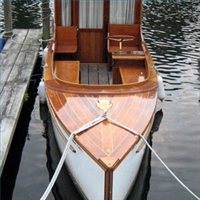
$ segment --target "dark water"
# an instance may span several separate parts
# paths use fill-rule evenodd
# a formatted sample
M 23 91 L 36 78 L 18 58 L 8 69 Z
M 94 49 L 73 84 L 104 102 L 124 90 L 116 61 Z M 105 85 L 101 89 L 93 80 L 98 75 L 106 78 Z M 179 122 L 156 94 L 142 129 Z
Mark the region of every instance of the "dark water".
M 200 1 L 191 0 L 175 1 L 169 0 L 157 1 L 149 0 L 144 2 L 144 14 L 143 31 L 145 40 L 151 52 L 154 61 L 157 68 L 163 77 L 166 94 L 166 98 L 162 103 L 158 101 L 158 110 L 162 109 L 163 115 L 159 130 L 153 134 L 152 142 L 152 146 L 159 155 L 174 173 L 196 194 L 200 197 L 200 92 Z M 58 161 L 56 146 L 52 145 L 53 139 L 52 135 L 46 140 L 42 135 L 44 128 L 39 116 L 38 101 L 36 97 L 35 108 L 31 115 L 31 119 L 28 131 L 28 138 L 25 143 L 13 195 L 13 200 L 22 200 L 24 199 L 35 200 L 40 198 L 48 184 L 49 179 Z M 174 179 L 153 154 L 152 155 L 147 152 L 147 163 L 144 164 L 144 176 L 140 176 L 140 180 L 136 182 L 136 186 L 133 190 L 129 199 L 140 200 L 146 199 L 151 200 L 191 200 L 196 199 L 191 195 Z M 38 6 L 25 6 L 20 7 L 24 1 L 17 1 L 22 3 L 16 6 L 16 26 L 25 26 L 26 22 L 30 21 L 27 27 L 34 26 L 40 26 L 39 11 Z M 48 199 L 54 199 L 54 195 L 57 199 L 62 199 L 60 195 L 64 195 L 63 199 L 81 199 L 65 170 L 63 170 L 61 175 L 67 179 L 59 178 L 59 186 L 56 187 Z M 22 18 L 18 18 L 20 9 L 27 14 L 26 21 L 18 25 L 17 23 Z M 27 1 L 26 5 L 30 5 L 36 2 Z M 68 189 L 63 186 L 68 184 Z M 3 30 L 2 21 L 0 25 Z M 34 16 L 37 12 L 37 17 Z

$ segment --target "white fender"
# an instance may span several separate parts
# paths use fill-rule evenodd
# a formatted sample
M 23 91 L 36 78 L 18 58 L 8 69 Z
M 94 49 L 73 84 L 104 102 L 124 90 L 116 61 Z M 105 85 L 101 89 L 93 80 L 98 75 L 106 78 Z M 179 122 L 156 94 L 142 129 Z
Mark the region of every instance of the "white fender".
M 163 80 L 160 74 L 157 73 L 158 85 L 158 98 L 162 101 L 165 97 L 165 92 L 163 82 Z
M 42 61 L 41 65 L 42 64 L 43 67 L 45 65 L 47 52 L 48 50 L 48 48 L 47 45 L 43 51 Z
M 45 102 L 46 104 L 46 97 L 45 86 L 44 81 L 42 78 L 41 80 L 38 87 L 38 92 L 40 103 L 44 104 Z

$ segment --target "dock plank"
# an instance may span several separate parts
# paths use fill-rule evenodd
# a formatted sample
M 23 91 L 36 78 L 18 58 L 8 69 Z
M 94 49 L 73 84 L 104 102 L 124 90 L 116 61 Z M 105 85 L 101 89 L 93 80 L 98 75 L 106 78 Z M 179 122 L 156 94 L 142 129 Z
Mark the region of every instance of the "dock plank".
M 17 58 L 19 50 L 22 48 L 22 44 L 20 43 L 24 43 L 27 33 L 28 30 L 21 29 L 19 30 L 14 30 L 13 33 L 16 36 L 13 36 L 13 38 L 16 42 L 15 43 L 11 41 L 11 40 L 7 42 L 1 54 L 1 80 L 0 91 L 2 91 L 9 76 L 15 64 L 15 62 Z
M 19 29 L 14 30 L 15 37 L 11 38 L 14 40 L 8 40 L 2 52 L 1 57 L 1 68 L 2 74 L 4 78 L 1 81 L 1 91 L 0 95 L 1 101 L 1 138 L 0 172 L 1 174 L 3 169 L 12 140 L 23 103 L 24 99 L 24 95 L 28 88 L 30 79 L 36 62 L 37 61 L 40 44 L 38 40 L 41 36 L 41 29 L 31 29 L 27 30 Z

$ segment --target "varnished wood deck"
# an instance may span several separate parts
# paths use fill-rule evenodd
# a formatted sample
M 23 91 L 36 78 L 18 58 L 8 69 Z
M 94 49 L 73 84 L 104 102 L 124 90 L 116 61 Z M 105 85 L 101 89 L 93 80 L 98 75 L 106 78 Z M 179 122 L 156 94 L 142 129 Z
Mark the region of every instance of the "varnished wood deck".
M 60 119 L 60 123 L 71 133 L 87 123 L 102 115 L 102 111 L 96 105 L 98 100 L 104 98 L 110 99 L 113 105 L 112 106 L 108 113 L 109 117 L 122 124 L 142 134 L 143 134 L 152 119 L 153 114 L 154 114 L 157 96 L 155 91 L 142 93 L 134 95 L 80 95 L 63 93 L 47 89 L 47 93 L 51 98 L 49 100 L 56 115 Z M 109 167 L 114 167 L 117 161 L 122 161 L 124 157 L 133 147 L 137 142 L 139 138 L 124 129 L 112 124 L 107 120 L 85 131 L 75 138 L 78 144 L 96 160 L 96 162 L 100 160 L 103 165 L 107 166 L 107 158 L 111 164 Z
M 24 100 L 24 95 L 27 90 L 32 72 L 38 57 L 38 55 L 40 44 L 38 40 L 41 36 L 41 29 L 13 29 L 14 36 L 8 40 L 1 54 L 0 64 L 1 68 L 1 84 L 0 88 L 1 110 L 1 141 L 0 164 L 0 174 L 2 172 L 12 140 L 21 110 Z

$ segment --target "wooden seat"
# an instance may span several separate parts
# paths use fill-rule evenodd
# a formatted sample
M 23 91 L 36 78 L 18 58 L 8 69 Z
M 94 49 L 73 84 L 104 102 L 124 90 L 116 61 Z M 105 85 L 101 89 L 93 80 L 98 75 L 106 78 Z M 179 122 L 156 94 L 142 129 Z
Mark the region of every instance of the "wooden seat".
M 55 61 L 55 70 L 56 78 L 62 81 L 64 81 L 74 83 L 79 83 L 79 76 L 80 66 L 80 62 L 78 61 Z
M 116 35 L 121 35 L 134 36 L 134 39 L 129 41 L 124 41 L 122 45 L 122 49 L 120 51 L 124 52 L 131 51 L 135 51 L 140 49 L 141 45 L 141 40 L 140 25 L 138 24 L 109 24 L 108 27 L 108 37 L 110 37 Z M 116 51 L 119 51 L 119 43 L 118 41 L 108 40 L 107 47 L 109 53 L 112 53 Z
M 138 82 L 144 81 L 146 78 L 146 71 L 144 67 L 142 66 L 138 66 L 134 67 L 130 66 L 120 66 L 119 69 L 120 74 L 121 78 L 122 84 L 126 84 Z
M 118 37 L 122 34 L 122 39 L 124 34 L 124 41 L 117 41 L 110 39 L 108 39 L 107 47 L 108 53 L 108 64 L 110 68 L 117 67 L 123 63 L 129 65 L 135 61 L 141 61 L 145 60 L 145 54 L 143 50 L 142 43 L 141 29 L 139 24 L 109 24 L 108 27 L 108 38 L 111 38 L 115 36 Z M 128 39 L 131 38 L 133 35 L 134 39 Z
M 56 45 L 55 46 L 55 53 L 70 53 L 68 54 L 76 53 L 77 51 L 77 26 L 55 26 L 55 31 L 54 40 Z

